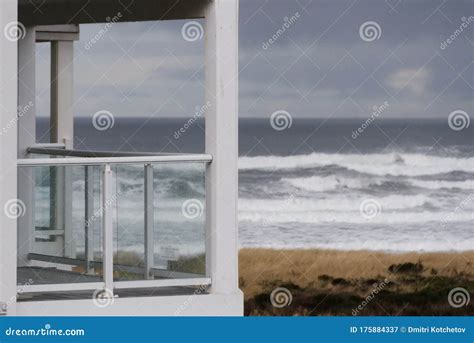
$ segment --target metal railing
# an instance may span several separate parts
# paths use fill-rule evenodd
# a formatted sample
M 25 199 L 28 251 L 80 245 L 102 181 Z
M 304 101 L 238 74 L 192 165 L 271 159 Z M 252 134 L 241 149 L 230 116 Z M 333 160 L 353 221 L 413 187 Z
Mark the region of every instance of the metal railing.
M 38 167 L 42 166 L 53 167 L 84 166 L 85 204 L 85 220 L 94 215 L 93 196 L 89 190 L 93 188 L 91 176 L 93 166 L 101 166 L 101 181 L 102 261 L 94 261 L 92 235 L 91 229 L 85 224 L 85 248 L 84 259 L 78 259 L 45 255 L 32 253 L 27 255 L 30 260 L 41 261 L 60 265 L 79 266 L 84 265 L 86 273 L 92 271 L 96 268 L 102 268 L 103 282 L 88 282 L 65 284 L 30 285 L 26 288 L 19 285 L 22 293 L 27 293 L 107 289 L 109 293 L 116 289 L 124 289 L 156 287 L 211 285 L 211 279 L 197 274 L 174 272 L 159 269 L 154 267 L 154 213 L 153 202 L 154 198 L 153 165 L 164 163 L 212 163 L 212 156 L 205 154 L 172 154 L 132 153 L 97 151 L 66 150 L 60 145 L 47 145 L 33 146 L 27 150 L 32 154 L 40 154 L 65 158 L 42 158 L 20 159 L 17 162 L 18 167 Z M 114 265 L 113 238 L 113 211 L 115 204 L 113 189 L 113 177 L 111 165 L 142 164 L 144 169 L 144 231 L 145 242 L 144 267 L 118 265 Z M 144 274 L 145 280 L 114 281 L 114 271 L 121 270 L 137 273 Z

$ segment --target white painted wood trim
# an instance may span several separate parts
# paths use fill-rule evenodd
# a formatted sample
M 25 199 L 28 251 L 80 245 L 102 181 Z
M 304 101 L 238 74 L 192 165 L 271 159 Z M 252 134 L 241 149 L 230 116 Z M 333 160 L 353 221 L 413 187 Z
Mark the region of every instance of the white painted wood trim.
M 169 296 L 159 295 L 148 297 L 121 297 L 115 298 L 111 306 L 97 307 L 91 299 L 73 300 L 62 300 L 48 301 L 45 307 L 45 301 L 26 301 L 18 303 L 18 315 L 23 316 L 243 316 L 243 297 L 241 293 L 235 293 L 230 295 L 212 294 L 203 294 L 181 295 Z
M 80 31 L 79 25 L 73 24 L 65 24 L 63 25 L 40 25 L 36 26 L 36 31 L 39 32 L 48 32 L 67 33 L 79 33 Z
M 53 284 L 31 285 L 19 285 L 17 288 L 17 292 L 21 294 L 34 293 L 47 293 L 54 292 L 77 291 L 82 291 L 103 289 L 106 283 L 102 282 L 94 282 L 92 283 L 80 283 L 58 284 Z
M 159 287 L 188 286 L 202 286 L 211 284 L 211 278 L 185 278 L 183 279 L 166 279 L 154 280 L 132 281 L 118 281 L 114 282 L 114 288 L 117 289 L 148 288 Z
M 187 286 L 203 286 L 211 284 L 211 278 L 187 278 L 185 279 L 164 279 L 158 280 L 126 281 L 115 281 L 112 288 L 107 287 L 105 282 L 80 283 L 60 284 L 28 285 L 29 286 L 21 285 L 17 287 L 17 292 L 22 294 L 33 293 L 44 293 L 59 292 L 76 291 L 97 290 L 106 288 L 110 290 L 114 289 L 153 288 Z
M 63 143 L 66 149 L 73 149 L 74 127 L 73 99 L 74 77 L 73 69 L 74 59 L 74 50 L 72 41 L 52 41 L 51 46 L 51 129 L 51 143 Z M 62 249 L 66 257 L 75 258 L 75 244 L 72 221 L 72 179 L 71 170 L 67 168 L 55 168 L 56 180 L 55 188 L 56 192 L 56 228 L 63 228 L 65 233 L 63 237 L 57 237 L 58 249 Z
M 80 36 L 78 33 L 66 33 L 46 32 L 37 32 L 36 39 L 37 42 L 44 42 L 65 41 L 75 41 L 79 40 Z
M 0 127 L 2 131 L 0 137 L 0 252 L 0 293 L 0 302 L 7 304 L 7 315 L 16 315 L 16 278 L 17 256 L 17 219 L 8 215 L 4 208 L 13 199 L 17 199 L 17 171 L 16 164 L 18 143 L 17 138 L 17 54 L 17 42 L 8 38 L 4 33 L 5 29 L 17 20 L 17 0 L 1 0 L 0 5 L 0 27 L 2 31 L 0 35 Z
M 206 33 L 205 45 L 206 51 L 206 101 L 211 104 L 206 114 L 206 153 L 213 156 L 213 163 L 207 166 L 206 177 L 206 274 L 212 278 L 212 292 L 226 294 L 238 292 L 237 206 L 238 188 L 238 11 L 239 0 L 214 0 L 209 5 L 206 11 L 205 21 Z
M 74 74 L 73 70 L 74 58 L 74 49 L 72 41 L 53 41 L 51 44 L 51 129 L 51 143 L 64 143 L 67 149 L 73 149 L 74 129 L 73 114 L 74 94 Z
M 23 159 L 31 156 L 28 152 L 28 147 L 36 143 L 36 52 L 35 27 L 26 27 L 25 38 L 18 40 L 18 158 Z M 29 262 L 27 256 L 32 250 L 35 238 L 34 197 L 34 170 L 18 170 L 18 197 L 24 204 L 25 211 L 23 216 L 18 218 L 18 266 L 26 266 Z
M 68 25 L 52 25 L 36 26 L 36 41 L 39 42 L 67 41 L 74 41 L 79 40 L 80 36 L 80 32 L 79 25 L 70 24 Z

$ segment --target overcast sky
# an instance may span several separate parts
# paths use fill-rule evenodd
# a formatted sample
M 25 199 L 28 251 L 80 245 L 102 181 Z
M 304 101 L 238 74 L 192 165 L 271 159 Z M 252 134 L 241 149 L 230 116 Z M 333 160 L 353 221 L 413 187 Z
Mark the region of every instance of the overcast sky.
M 474 16 L 474 2 L 469 0 L 434 1 L 382 0 L 265 0 L 241 0 L 240 23 L 240 117 L 268 117 L 277 110 L 286 110 L 296 117 L 328 118 L 367 117 L 375 106 L 388 102 L 391 109 L 385 113 L 384 117 L 431 117 L 444 118 L 454 110 L 460 109 L 474 114 Z M 93 45 L 85 46 L 105 25 L 81 25 L 81 40 L 75 43 L 75 115 L 90 117 L 99 110 L 107 110 L 118 116 L 192 117 L 196 106 L 202 106 L 204 97 L 204 39 L 198 39 L 191 42 L 183 38 L 182 28 L 188 21 L 117 23 Z M 43 116 L 49 114 L 49 45 L 39 43 L 37 75 L 38 112 Z M 273 43 L 264 48 L 264 44 L 293 16 L 292 24 Z M 370 21 L 375 29 L 375 37 L 361 33 L 361 26 Z M 450 44 L 442 44 L 452 35 L 456 36 Z M 464 22 L 465 26 L 461 34 L 454 34 Z

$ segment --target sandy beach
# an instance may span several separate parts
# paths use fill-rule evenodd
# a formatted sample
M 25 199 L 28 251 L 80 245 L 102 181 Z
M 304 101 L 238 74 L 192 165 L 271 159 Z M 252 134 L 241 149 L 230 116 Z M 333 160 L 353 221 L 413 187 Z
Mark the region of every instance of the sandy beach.
M 252 315 L 420 315 L 474 315 L 474 306 L 472 301 L 467 306 L 453 307 L 448 303 L 448 294 L 452 289 L 459 287 L 472 291 L 474 287 L 474 251 L 437 253 L 406 253 L 400 254 L 366 251 L 300 250 L 242 249 L 239 256 L 240 286 L 245 296 L 245 315 Z M 272 305 L 272 292 L 279 287 L 289 291 L 291 303 L 287 299 L 279 299 L 287 305 L 280 307 Z

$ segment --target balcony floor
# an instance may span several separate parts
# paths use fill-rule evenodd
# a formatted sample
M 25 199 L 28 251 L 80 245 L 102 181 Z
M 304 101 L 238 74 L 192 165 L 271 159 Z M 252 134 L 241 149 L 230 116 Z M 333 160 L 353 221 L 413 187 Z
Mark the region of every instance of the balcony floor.
M 18 267 L 17 272 L 18 286 L 25 285 L 64 284 L 72 283 L 101 282 L 102 278 L 99 276 L 82 274 L 74 272 L 59 270 L 55 268 L 29 267 Z M 191 295 L 196 293 L 197 286 L 174 286 L 172 287 L 139 288 L 129 289 L 118 289 L 114 290 L 115 295 L 121 298 L 130 297 L 170 296 L 177 295 Z M 91 299 L 95 291 L 68 291 L 65 292 L 22 293 L 18 295 L 18 301 L 66 300 L 85 299 Z M 26 291 L 28 286 L 24 286 Z

